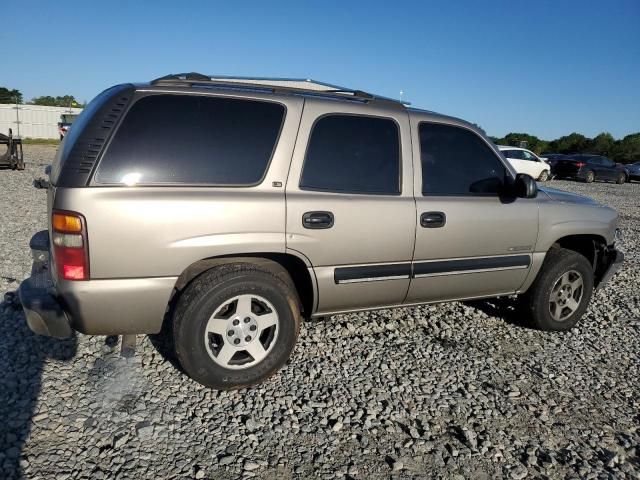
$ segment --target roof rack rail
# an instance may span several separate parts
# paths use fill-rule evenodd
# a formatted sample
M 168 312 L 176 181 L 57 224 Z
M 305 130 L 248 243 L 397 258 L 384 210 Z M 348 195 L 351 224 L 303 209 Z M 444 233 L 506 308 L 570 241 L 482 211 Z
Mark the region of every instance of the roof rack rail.
M 197 86 L 210 86 L 224 88 L 256 90 L 257 89 L 278 93 L 304 94 L 318 96 L 330 96 L 334 98 L 355 99 L 362 101 L 369 101 L 373 100 L 392 103 L 402 106 L 410 105 L 410 103 L 369 93 L 361 90 L 351 89 L 309 79 L 285 78 L 251 77 L 211 76 L 195 72 L 171 74 L 152 80 L 150 85 Z

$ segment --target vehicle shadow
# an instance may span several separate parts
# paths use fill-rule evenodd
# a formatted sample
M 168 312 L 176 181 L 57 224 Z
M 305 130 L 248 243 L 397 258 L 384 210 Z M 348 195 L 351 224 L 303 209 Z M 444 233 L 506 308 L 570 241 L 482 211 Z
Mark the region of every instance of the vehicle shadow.
M 173 338 L 173 323 L 169 315 L 166 313 L 161 330 L 158 334 L 149 334 L 148 337 L 152 345 L 165 361 L 169 362 L 173 367 L 183 375 L 187 375 L 180 363 L 175 353 Z
M 30 435 L 36 406 L 41 388 L 44 365 L 48 360 L 68 362 L 75 357 L 77 350 L 77 336 L 62 340 L 36 335 L 28 329 L 22 308 L 4 300 L 0 306 L 0 479 L 14 479 L 25 478 L 22 461 L 27 461 L 24 455 L 24 445 Z
M 494 298 L 490 299 L 474 300 L 462 302 L 467 306 L 479 310 L 489 316 L 495 317 L 503 319 L 506 323 L 523 328 L 529 328 L 529 325 L 517 299 L 513 298 Z

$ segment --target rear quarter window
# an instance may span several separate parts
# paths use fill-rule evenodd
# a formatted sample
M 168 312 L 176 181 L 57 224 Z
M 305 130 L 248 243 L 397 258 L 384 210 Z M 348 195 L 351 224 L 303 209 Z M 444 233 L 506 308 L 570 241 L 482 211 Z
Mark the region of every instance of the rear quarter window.
M 93 99 L 83 110 L 77 117 L 59 147 L 56 155 L 52 164 L 50 179 L 52 184 L 56 185 L 61 172 L 68 157 L 84 131 L 97 113 L 109 98 L 126 88 L 126 85 L 117 85 L 102 92 Z
M 100 184 L 197 184 L 239 186 L 248 186 L 260 183 L 264 176 L 276 145 L 285 115 L 285 107 L 279 103 L 229 98 L 189 95 L 167 95 L 145 96 L 133 105 L 122 122 L 97 169 L 95 181 Z

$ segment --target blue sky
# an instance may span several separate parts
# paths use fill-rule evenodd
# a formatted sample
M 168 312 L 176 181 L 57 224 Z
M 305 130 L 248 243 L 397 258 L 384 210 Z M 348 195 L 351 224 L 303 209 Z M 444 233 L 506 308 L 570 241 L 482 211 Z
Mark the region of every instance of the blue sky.
M 0 85 L 20 89 L 28 100 L 34 96 L 71 94 L 86 101 L 114 83 L 149 80 L 172 72 L 195 71 L 214 74 L 311 78 L 394 97 L 403 89 L 405 98 L 415 106 L 458 116 L 481 125 L 491 135 L 501 136 L 511 131 L 527 132 L 548 140 L 575 131 L 591 136 L 606 130 L 617 138 L 640 130 L 640 0 L 544 0 L 379 2 L 375 1 L 353 2 L 206 2 L 177 1 L 133 2 L 100 2 L 67 0 L 60 2 L 21 0 L 16 22 L 3 22 L 0 41 L 4 54 L 11 53 L 12 65 L 0 62 Z

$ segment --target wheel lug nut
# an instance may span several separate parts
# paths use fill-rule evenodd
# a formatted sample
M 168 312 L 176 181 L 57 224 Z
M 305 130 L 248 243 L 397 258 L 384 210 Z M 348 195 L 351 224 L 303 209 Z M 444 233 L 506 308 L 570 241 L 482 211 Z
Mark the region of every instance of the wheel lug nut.
M 235 326 L 239 325 L 239 321 L 240 320 L 236 319 L 233 321 L 233 325 Z
M 251 317 L 246 317 L 244 320 L 245 323 L 249 323 L 251 319 L 249 318 Z
M 251 336 L 247 336 L 245 339 L 245 341 L 249 342 L 250 340 L 251 342 Z
M 253 331 L 254 331 L 258 328 L 254 325 L 252 325 L 251 327 L 250 325 L 250 330 Z
M 228 332 L 228 336 L 230 336 L 230 337 L 234 335 L 235 332 L 233 330 L 229 330 Z
M 236 345 L 240 343 L 240 339 L 236 338 L 234 341 L 234 345 L 235 343 Z

